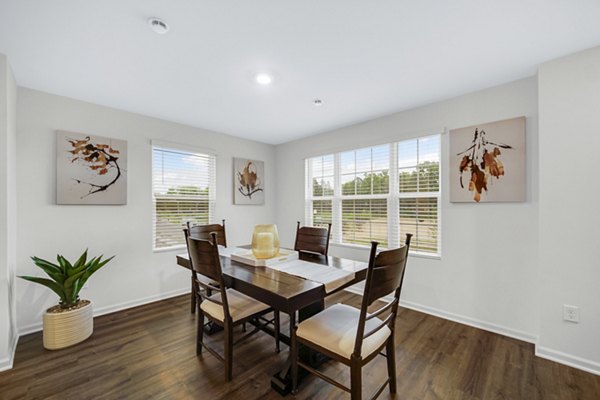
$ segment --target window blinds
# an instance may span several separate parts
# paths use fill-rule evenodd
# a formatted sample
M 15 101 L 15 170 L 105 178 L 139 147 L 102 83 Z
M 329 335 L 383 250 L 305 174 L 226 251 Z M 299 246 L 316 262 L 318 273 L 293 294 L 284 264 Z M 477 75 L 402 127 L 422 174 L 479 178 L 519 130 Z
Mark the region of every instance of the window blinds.
M 411 247 L 419 251 L 427 253 L 439 253 L 438 240 L 439 236 L 438 223 L 440 192 L 439 182 L 440 174 L 439 168 L 440 160 L 440 143 L 439 136 L 432 136 L 397 143 L 398 149 L 399 203 L 400 234 L 402 238 L 407 233 L 413 233 Z
M 214 219 L 216 167 L 216 160 L 214 155 L 160 147 L 154 146 L 153 151 L 153 234 L 153 246 L 154 250 L 171 248 L 185 245 L 184 235 L 182 230 L 187 222 L 202 224 L 211 223 Z
M 385 145 L 340 153 L 341 210 L 342 222 L 342 242 L 363 245 L 369 245 L 371 241 L 377 241 L 386 248 L 388 244 L 387 219 L 387 196 L 389 187 L 390 145 Z
M 315 226 L 323 226 L 333 222 L 332 243 L 367 245 L 376 240 L 383 247 L 396 247 L 402 245 L 406 233 L 413 233 L 412 251 L 439 255 L 439 222 L 440 180 L 439 176 L 440 152 L 440 136 L 436 135 L 401 142 L 371 147 L 306 159 L 306 222 Z

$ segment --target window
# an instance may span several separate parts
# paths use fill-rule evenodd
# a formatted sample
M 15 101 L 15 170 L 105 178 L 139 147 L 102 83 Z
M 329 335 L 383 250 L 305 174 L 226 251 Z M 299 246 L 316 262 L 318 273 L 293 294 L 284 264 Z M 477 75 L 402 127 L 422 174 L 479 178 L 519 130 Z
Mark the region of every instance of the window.
M 413 233 L 411 248 L 424 253 L 439 253 L 439 238 L 438 221 L 440 194 L 440 172 L 439 168 L 440 160 L 440 145 L 439 136 L 422 138 L 398 143 L 399 209 L 399 222 L 401 238 L 407 233 Z
M 440 135 L 421 138 L 316 157 L 306 160 L 306 223 L 320 227 L 332 222 L 332 243 L 363 245 L 369 245 L 371 241 L 378 241 L 382 247 L 398 247 L 403 241 L 406 233 L 412 233 L 411 251 L 419 253 L 439 255 L 440 149 Z
M 311 160 L 310 164 L 307 163 L 306 177 L 311 177 L 306 180 L 308 186 L 307 190 L 311 193 L 313 200 L 307 204 L 308 208 L 306 213 L 310 213 L 313 226 L 321 226 L 325 227 L 332 222 L 332 204 L 334 192 L 334 155 L 327 155 L 329 156 L 316 157 Z
M 387 199 L 389 191 L 389 162 L 390 156 L 389 145 L 386 145 L 341 153 L 339 156 L 340 162 L 341 198 L 342 232 L 342 242 L 347 243 L 368 245 L 373 240 L 377 241 L 386 248 L 388 243 L 387 220 Z
M 184 235 L 182 230 L 188 221 L 202 224 L 211 223 L 213 219 L 215 200 L 216 160 L 215 155 L 192 151 L 186 151 L 153 144 L 153 249 L 157 250 L 181 247 L 185 245 Z

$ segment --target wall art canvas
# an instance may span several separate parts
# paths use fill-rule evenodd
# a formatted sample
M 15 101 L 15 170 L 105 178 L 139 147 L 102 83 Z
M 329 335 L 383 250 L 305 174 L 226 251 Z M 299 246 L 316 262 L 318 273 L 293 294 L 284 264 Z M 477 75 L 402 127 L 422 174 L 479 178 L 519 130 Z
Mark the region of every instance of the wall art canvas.
M 265 195 L 264 192 L 264 162 L 245 158 L 234 158 L 234 175 L 233 179 L 234 183 L 234 204 L 249 205 L 257 205 L 264 204 Z
M 450 131 L 450 202 L 520 202 L 526 200 L 526 189 L 525 116 L 506 120 L 482 124 Z
M 72 205 L 123 205 L 127 203 L 127 142 L 123 140 L 63 131 L 56 131 L 57 143 L 57 204 Z

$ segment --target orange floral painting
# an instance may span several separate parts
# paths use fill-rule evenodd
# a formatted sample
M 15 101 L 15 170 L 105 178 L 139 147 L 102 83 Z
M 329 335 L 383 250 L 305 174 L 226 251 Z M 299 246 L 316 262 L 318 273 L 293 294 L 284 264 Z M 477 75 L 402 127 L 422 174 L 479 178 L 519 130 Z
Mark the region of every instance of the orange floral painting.
M 264 162 L 255 160 L 240 158 L 234 158 L 234 204 L 242 204 L 255 205 L 264 204 Z
M 57 204 L 126 204 L 127 196 L 126 170 L 127 154 L 127 142 L 123 140 L 62 131 L 57 131 Z
M 510 119 L 463 128 L 450 130 L 450 202 L 511 202 L 525 201 L 525 183 L 526 179 L 525 168 L 525 117 Z

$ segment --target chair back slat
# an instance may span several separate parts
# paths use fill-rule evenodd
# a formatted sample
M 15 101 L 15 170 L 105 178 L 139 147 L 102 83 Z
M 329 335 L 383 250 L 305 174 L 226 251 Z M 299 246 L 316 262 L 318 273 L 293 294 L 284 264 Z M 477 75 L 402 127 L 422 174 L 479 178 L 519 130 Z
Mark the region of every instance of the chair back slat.
M 222 278 L 220 262 L 217 245 L 208 240 L 196 238 L 192 236 L 188 236 L 188 245 L 189 253 L 192 269 L 196 272 L 213 280 L 220 283 Z
M 381 329 L 385 326 L 390 323 L 390 321 L 394 318 L 394 314 L 390 313 L 383 321 L 368 332 L 363 334 L 363 339 L 364 339 L 372 335 Z
M 300 223 L 298 220 L 297 225 L 297 230 L 294 250 L 299 251 L 309 251 L 327 256 L 331 228 L 331 224 L 328 224 L 328 228 L 312 227 L 300 227 Z
M 408 255 L 412 234 L 407 234 L 405 243 L 401 248 L 384 251 L 377 254 L 378 242 L 372 242 L 364 294 L 361 309 L 354 350 L 354 356 L 360 357 L 363 339 L 373 334 L 378 331 L 386 325 L 394 332 L 394 326 Z M 369 319 L 367 309 L 373 302 L 394 291 L 394 298 L 392 302 L 390 314 L 380 323 L 373 327 L 365 335 L 365 327 L 367 319 Z M 388 303 L 372 314 L 378 315 L 391 306 Z
M 371 279 L 370 289 L 367 294 L 367 304 L 370 305 L 378 299 L 395 291 L 400 285 L 406 263 L 406 259 L 408 255 L 408 247 L 406 244 L 397 249 L 389 250 L 380 252 L 377 256 L 373 268 Z
M 226 288 L 224 284 L 218 248 L 217 232 L 212 232 L 210 235 L 211 240 L 199 239 L 190 236 L 188 230 L 184 229 L 192 270 L 192 274 L 197 283 L 206 291 L 217 289 L 209 283 L 202 282 L 197 276 L 198 275 L 209 278 L 218 283 L 218 289 L 221 295 L 221 301 L 210 300 L 200 292 L 203 301 L 208 300 L 223 306 L 224 316 L 226 320 L 230 320 L 230 316 Z
M 188 220 L 187 224 L 187 228 L 190 236 L 198 239 L 211 240 L 210 234 L 214 231 L 217 235 L 217 244 L 227 247 L 226 235 L 225 226 L 225 220 L 222 220 L 222 225 L 218 224 L 192 225 Z

